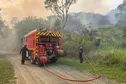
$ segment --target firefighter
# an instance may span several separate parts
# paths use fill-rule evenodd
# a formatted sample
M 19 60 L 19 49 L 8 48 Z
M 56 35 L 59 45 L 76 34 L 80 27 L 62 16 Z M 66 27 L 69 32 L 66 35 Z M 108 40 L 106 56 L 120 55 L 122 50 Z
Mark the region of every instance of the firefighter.
M 83 63 L 83 47 L 81 45 L 79 48 L 79 53 L 80 63 Z
M 28 51 L 27 46 L 28 45 L 24 45 L 24 47 L 20 50 L 21 56 L 22 54 L 21 64 L 25 64 L 26 52 Z
M 97 39 L 97 40 L 95 43 L 97 49 L 100 45 L 100 43 L 101 39 Z

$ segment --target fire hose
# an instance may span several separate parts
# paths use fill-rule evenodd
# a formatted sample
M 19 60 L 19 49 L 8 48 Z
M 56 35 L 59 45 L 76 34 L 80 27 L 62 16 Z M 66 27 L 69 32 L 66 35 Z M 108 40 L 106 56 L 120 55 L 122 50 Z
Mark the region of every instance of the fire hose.
M 44 67 L 47 71 L 51 73 L 64 80 L 75 82 L 89 82 L 97 79 L 101 77 L 100 73 L 98 72 L 97 76 L 93 78 L 85 80 L 77 80 L 66 78 L 62 76 L 61 76 L 58 74 L 47 68 L 45 64 L 45 59 L 43 57 L 43 61 L 42 59 Z M 94 70 L 96 72 L 98 71 L 96 69 L 90 61 L 87 56 L 84 56 Z

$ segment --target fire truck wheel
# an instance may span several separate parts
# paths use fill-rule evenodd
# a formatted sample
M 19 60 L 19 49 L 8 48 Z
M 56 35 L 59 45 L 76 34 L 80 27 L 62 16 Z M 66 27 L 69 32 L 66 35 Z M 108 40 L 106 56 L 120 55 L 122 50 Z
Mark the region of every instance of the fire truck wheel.
M 40 60 L 37 56 L 37 60 L 36 63 L 39 67 L 43 65 L 40 63 Z
M 31 63 L 31 64 L 35 64 L 36 63 L 33 56 L 32 55 L 30 59 Z

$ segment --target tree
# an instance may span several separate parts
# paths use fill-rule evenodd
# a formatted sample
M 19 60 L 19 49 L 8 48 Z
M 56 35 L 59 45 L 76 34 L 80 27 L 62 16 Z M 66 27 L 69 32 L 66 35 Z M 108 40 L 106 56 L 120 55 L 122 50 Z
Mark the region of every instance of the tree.
M 12 24 L 16 24 L 18 22 L 18 18 L 17 17 L 13 17 L 11 21 L 9 22 Z
M 3 34 L 3 30 L 4 26 L 5 25 L 3 20 L 0 18 L 0 36 L 4 35 Z
M 126 25 L 124 28 L 124 37 L 126 40 Z
M 116 8 L 118 8 L 120 12 L 120 16 L 118 22 L 118 24 L 125 24 L 126 20 L 125 21 L 126 17 L 125 13 L 126 11 L 125 12 L 126 8 L 126 3 L 125 5 L 124 3 L 120 5 Z
M 124 4 L 122 4 L 117 7 L 117 8 L 122 11 L 123 9 L 124 11 L 124 8 L 126 5 Z
M 56 19 L 54 23 L 54 30 L 56 31 L 60 31 L 61 29 L 61 21 L 58 19 Z
M 1 19 L 3 18 L 0 17 L 0 38 L 6 38 L 9 33 L 10 30 L 8 26 L 7 26 L 5 21 Z
M 52 11 L 55 15 L 61 19 L 62 23 L 62 29 L 64 29 L 68 18 L 68 13 L 70 6 L 76 2 L 76 0 L 46 0 L 45 3 L 45 8 L 48 10 Z

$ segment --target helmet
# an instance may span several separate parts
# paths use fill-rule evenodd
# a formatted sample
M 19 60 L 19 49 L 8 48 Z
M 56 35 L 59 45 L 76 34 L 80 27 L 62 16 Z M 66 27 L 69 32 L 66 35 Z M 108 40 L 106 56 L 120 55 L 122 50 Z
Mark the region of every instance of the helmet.
M 24 47 L 27 47 L 27 45 L 24 45 Z
M 84 47 L 80 46 L 80 50 L 81 49 Z

